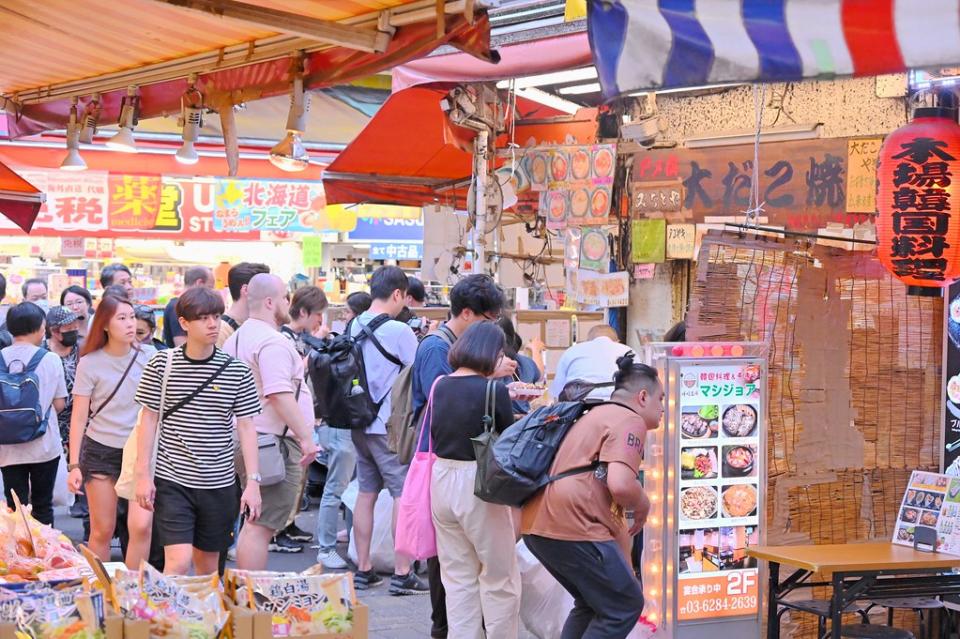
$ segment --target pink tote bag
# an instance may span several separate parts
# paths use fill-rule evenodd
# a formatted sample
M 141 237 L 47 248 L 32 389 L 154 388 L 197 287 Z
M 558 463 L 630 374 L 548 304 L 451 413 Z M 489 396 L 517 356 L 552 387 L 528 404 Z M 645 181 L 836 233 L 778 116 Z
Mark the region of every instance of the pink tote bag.
M 418 443 L 404 482 L 403 492 L 400 498 L 396 531 L 395 551 L 414 560 L 423 560 L 437 556 L 436 536 L 432 518 L 431 499 L 431 488 L 432 470 L 436 456 L 433 451 L 431 431 L 433 411 L 433 397 L 439 377 L 431 388 L 424 414 L 424 419 Z M 428 438 L 428 451 L 420 453 L 424 436 Z

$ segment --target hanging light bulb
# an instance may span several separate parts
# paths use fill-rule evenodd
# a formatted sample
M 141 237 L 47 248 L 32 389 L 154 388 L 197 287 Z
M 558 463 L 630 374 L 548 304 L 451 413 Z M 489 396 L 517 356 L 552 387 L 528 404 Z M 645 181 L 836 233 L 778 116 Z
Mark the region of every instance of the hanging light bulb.
M 84 112 L 79 132 L 79 142 L 85 144 L 92 144 L 97 129 L 99 117 L 101 112 L 101 98 L 100 93 L 94 93 Z
M 181 164 L 190 165 L 196 164 L 199 160 L 199 156 L 194 146 L 199 136 L 199 131 L 203 124 L 202 118 L 204 106 L 202 93 L 196 88 L 197 74 L 191 74 L 188 88 L 181 98 L 181 120 L 183 145 L 178 150 L 175 155 L 175 159 Z
M 73 96 L 69 119 L 66 131 L 66 139 L 67 153 L 60 165 L 60 170 L 79 171 L 86 170 L 87 166 L 79 152 L 79 145 L 80 127 L 78 121 L 78 98 Z
M 308 96 L 304 95 L 302 70 L 301 66 L 294 76 L 291 92 L 291 103 L 286 128 L 286 136 L 270 150 L 269 158 L 272 164 L 283 170 L 292 172 L 305 170 L 309 164 L 309 156 L 303 144 L 302 138 L 306 124 L 306 115 L 309 108 Z M 302 65 L 302 56 L 298 62 Z
M 136 86 L 130 85 L 127 90 L 127 94 L 121 105 L 121 113 L 119 121 L 119 131 L 106 142 L 107 147 L 113 150 L 129 153 L 137 153 L 135 140 L 133 136 L 133 130 L 137 122 L 139 99 Z

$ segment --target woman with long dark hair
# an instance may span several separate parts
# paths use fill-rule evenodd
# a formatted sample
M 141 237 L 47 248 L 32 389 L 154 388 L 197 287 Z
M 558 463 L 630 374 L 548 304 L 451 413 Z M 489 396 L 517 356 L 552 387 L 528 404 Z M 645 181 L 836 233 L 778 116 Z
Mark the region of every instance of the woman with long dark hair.
M 471 439 L 485 432 L 489 425 L 500 433 L 514 421 L 509 393 L 503 384 L 491 379 L 504 355 L 504 332 L 493 322 L 485 321 L 471 325 L 452 346 L 448 358 L 454 373 L 435 381 L 425 415 L 423 428 L 428 428 L 436 455 L 431 484 L 432 510 L 442 582 L 446 590 L 446 605 L 450 636 L 459 639 L 481 639 L 488 637 L 515 639 L 519 631 L 520 576 L 515 551 L 515 533 L 512 508 L 480 501 L 474 494 L 477 465 Z
M 99 304 L 87 339 L 81 351 L 73 390 L 74 402 L 70 432 L 68 488 L 75 493 L 83 487 L 88 499 L 90 515 L 90 534 L 88 544 L 91 550 L 104 561 L 110 560 L 110 543 L 116 527 L 118 500 L 114 487 L 121 471 L 124 444 L 137 423 L 139 406 L 134 399 L 139 380 L 153 350 L 145 352 L 136 341 L 136 316 L 131 301 L 107 294 Z M 139 567 L 140 561 L 148 557 L 151 537 L 152 514 L 130 502 L 127 518 L 129 542 L 126 552 L 126 564 L 133 569 Z

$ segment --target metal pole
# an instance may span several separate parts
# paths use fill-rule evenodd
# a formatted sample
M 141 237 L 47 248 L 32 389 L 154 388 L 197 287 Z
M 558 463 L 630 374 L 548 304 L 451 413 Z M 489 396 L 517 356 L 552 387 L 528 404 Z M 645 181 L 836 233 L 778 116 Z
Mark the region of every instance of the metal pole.
M 488 130 L 480 130 L 475 138 L 474 143 L 474 173 L 476 180 L 474 189 L 476 217 L 474 244 L 475 261 L 473 267 L 473 273 L 487 273 L 486 253 L 487 193 L 488 168 L 487 159 L 489 135 Z

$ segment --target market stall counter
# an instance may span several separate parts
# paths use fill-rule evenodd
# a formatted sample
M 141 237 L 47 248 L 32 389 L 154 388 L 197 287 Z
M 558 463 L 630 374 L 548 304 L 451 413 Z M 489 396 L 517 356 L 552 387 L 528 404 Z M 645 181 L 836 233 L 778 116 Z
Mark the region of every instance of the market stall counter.
M 769 598 L 767 639 L 780 639 L 779 614 L 780 601 L 785 601 L 788 595 L 798 589 L 824 586 L 832 588 L 830 612 L 832 639 L 841 639 L 841 611 L 850 604 L 859 600 L 910 597 L 930 597 L 960 593 L 960 575 L 950 571 L 960 568 L 960 556 L 921 551 L 911 547 L 887 543 L 781 546 L 757 546 L 746 549 L 747 556 L 769 563 Z M 794 572 L 781 583 L 780 578 L 781 566 L 793 568 Z M 809 581 L 817 573 L 830 580 L 822 582 Z

